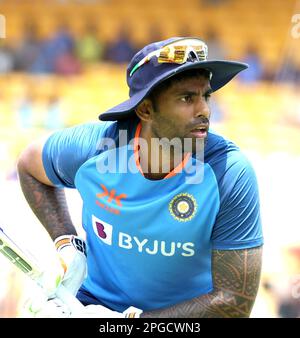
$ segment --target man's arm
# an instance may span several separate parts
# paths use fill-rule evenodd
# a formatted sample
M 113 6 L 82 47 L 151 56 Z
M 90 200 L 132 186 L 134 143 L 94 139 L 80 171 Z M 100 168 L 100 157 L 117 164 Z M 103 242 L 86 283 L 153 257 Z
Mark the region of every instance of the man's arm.
M 256 297 L 259 285 L 261 268 L 262 246 L 256 248 L 237 250 L 214 250 L 212 257 L 212 268 L 214 289 L 211 293 L 180 303 L 168 308 L 154 311 L 144 312 L 140 317 L 151 318 L 209 318 L 226 317 L 230 318 L 245 317 L 249 317 Z
M 42 161 L 42 152 L 44 141 L 43 141 L 32 144 L 24 150 L 19 159 L 17 165 L 19 178 L 22 190 L 29 205 L 39 220 L 43 225 L 53 240 L 58 237 L 65 234 L 69 235 L 73 234 L 76 235 L 76 231 L 74 227 L 69 213 L 64 190 L 59 188 L 54 187 L 48 178 L 45 172 Z

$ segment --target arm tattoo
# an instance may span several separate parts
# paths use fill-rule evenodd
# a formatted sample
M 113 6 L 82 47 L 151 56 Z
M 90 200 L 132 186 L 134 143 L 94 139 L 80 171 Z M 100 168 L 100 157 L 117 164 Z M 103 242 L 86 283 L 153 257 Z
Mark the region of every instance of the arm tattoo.
M 144 312 L 140 317 L 159 318 L 177 318 L 240 317 L 249 317 L 255 300 L 259 285 L 260 278 L 261 264 L 262 247 L 240 250 L 214 250 L 212 257 L 212 265 L 214 289 L 211 293 L 177 304 L 171 307 L 159 310 Z
M 27 201 L 33 211 L 39 220 L 43 225 L 53 240 L 59 236 L 66 234 L 76 234 L 76 231 L 72 223 L 68 209 L 64 190 L 46 185 L 42 183 L 26 172 L 19 171 L 19 178 L 22 190 Z

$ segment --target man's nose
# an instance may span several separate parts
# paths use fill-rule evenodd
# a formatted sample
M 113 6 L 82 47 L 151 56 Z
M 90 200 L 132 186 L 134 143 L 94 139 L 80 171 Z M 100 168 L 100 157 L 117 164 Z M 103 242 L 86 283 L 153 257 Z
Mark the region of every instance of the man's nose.
M 196 117 L 205 116 L 208 120 L 210 116 L 210 112 L 209 107 L 207 102 L 204 97 L 203 99 L 202 97 L 196 101 L 194 109 L 194 115 L 195 119 Z

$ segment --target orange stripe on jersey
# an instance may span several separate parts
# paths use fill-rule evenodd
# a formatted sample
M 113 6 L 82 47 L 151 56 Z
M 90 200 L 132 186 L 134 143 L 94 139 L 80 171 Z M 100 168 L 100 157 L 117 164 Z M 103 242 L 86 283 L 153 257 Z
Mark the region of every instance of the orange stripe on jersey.
M 165 179 L 175 176 L 176 174 L 181 172 L 186 165 L 189 159 L 190 159 L 191 153 L 187 153 L 184 158 L 182 162 L 175 167 L 171 172 L 164 177 L 164 179 Z
M 142 175 L 143 175 L 143 173 L 142 169 L 140 165 L 139 150 L 139 138 L 141 130 L 141 121 L 137 126 L 137 127 L 134 138 L 134 154 L 135 160 L 137 167 Z
M 143 173 L 142 169 L 140 165 L 139 148 L 139 137 L 141 132 L 141 128 L 142 126 L 140 121 L 139 123 L 137 126 L 137 127 L 134 138 L 134 154 L 135 160 L 137 167 L 142 175 L 144 176 Z M 172 177 L 181 172 L 186 165 L 189 159 L 190 159 L 191 153 L 187 153 L 184 158 L 182 162 L 175 167 L 171 172 L 167 174 L 164 178 L 165 179 Z

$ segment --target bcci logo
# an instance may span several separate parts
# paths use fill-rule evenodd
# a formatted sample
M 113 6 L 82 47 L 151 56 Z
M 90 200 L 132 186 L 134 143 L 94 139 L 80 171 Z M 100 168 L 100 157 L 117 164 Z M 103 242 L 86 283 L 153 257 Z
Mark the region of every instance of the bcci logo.
M 189 221 L 195 216 L 197 209 L 197 204 L 195 198 L 191 195 L 187 193 L 183 193 L 178 195 L 177 195 L 173 198 L 169 204 L 169 210 L 172 216 L 177 220 L 183 222 Z

